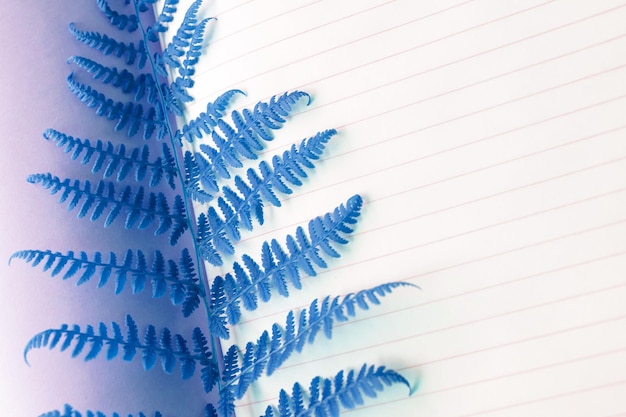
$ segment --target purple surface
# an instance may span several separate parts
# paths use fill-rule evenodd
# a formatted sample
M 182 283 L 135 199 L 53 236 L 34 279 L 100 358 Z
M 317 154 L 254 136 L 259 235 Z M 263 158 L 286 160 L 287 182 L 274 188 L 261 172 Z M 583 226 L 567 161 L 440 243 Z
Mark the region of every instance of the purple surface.
M 0 357 L 2 393 L 0 403 L 0 414 L 16 417 L 36 416 L 49 410 L 61 409 L 66 401 L 80 410 L 92 409 L 106 412 L 135 413 L 142 411 L 150 415 L 157 408 L 167 416 L 199 416 L 206 401 L 198 376 L 182 382 L 178 368 L 171 377 L 162 372 L 159 365 L 146 373 L 138 360 L 130 363 L 117 359 L 110 362 L 101 357 L 87 363 L 80 359 L 71 359 L 68 352 L 36 350 L 29 355 L 30 367 L 22 359 L 23 348 L 32 335 L 44 329 L 58 327 L 61 323 L 94 324 L 113 321 L 123 322 L 126 313 L 131 313 L 138 323 L 150 322 L 158 327 L 166 325 L 176 332 L 190 336 L 192 328 L 202 323 L 203 315 L 200 311 L 186 321 L 167 298 L 151 300 L 149 289 L 134 297 L 128 290 L 116 298 L 111 285 L 97 290 L 95 280 L 76 288 L 74 279 L 63 281 L 17 260 L 9 268 L 7 261 L 13 252 L 23 249 L 79 250 L 123 253 L 126 248 L 140 248 L 149 253 L 156 248 L 168 248 L 167 240 L 153 237 L 153 227 L 146 231 L 125 231 L 120 223 L 104 230 L 101 221 L 77 220 L 75 211 L 70 212 L 42 187 L 29 184 L 24 180 L 29 174 L 49 171 L 62 178 L 96 178 L 83 166 L 72 161 L 51 143 L 42 140 L 42 132 L 47 128 L 54 128 L 73 136 L 142 145 L 142 139 L 125 139 L 123 134 L 113 133 L 109 123 L 97 117 L 67 90 L 65 78 L 73 68 L 65 60 L 73 54 L 95 55 L 70 35 L 66 27 L 71 20 L 78 28 L 91 30 L 106 29 L 108 25 L 92 1 L 77 0 L 5 2 L 0 20 L 3 41 L 0 90 L 2 96 L 0 118 L 2 128 L 1 179 L 0 254 L 1 334 Z M 170 256 L 178 259 L 180 248 L 176 246 Z

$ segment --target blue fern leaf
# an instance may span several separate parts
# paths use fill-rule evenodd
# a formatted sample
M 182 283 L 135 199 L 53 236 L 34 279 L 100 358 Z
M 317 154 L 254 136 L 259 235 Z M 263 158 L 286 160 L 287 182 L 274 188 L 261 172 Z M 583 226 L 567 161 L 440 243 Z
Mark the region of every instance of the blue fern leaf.
M 51 349 L 58 347 L 61 352 L 72 348 L 72 357 L 78 356 L 88 348 L 84 360 L 93 360 L 102 352 L 104 346 L 108 345 L 106 357 L 108 361 L 118 357 L 121 352 L 124 361 L 132 361 L 140 351 L 142 362 L 146 370 L 152 369 L 160 356 L 164 372 L 171 373 L 177 359 L 181 365 L 181 375 L 184 380 L 193 376 L 197 363 L 214 370 L 216 366 L 213 362 L 210 353 L 206 347 L 206 340 L 199 330 L 194 331 L 194 339 L 195 349 L 194 353 L 190 352 L 187 346 L 187 341 L 181 335 L 175 334 L 173 345 L 170 329 L 164 328 L 158 337 L 154 326 L 148 324 L 141 342 L 138 326 L 131 316 L 127 314 L 125 323 L 126 329 L 125 334 L 118 323 L 112 322 L 111 326 L 112 334 L 109 334 L 108 328 L 104 323 L 100 323 L 96 332 L 92 326 L 86 326 L 83 331 L 79 325 L 69 326 L 65 323 L 57 329 L 49 329 L 33 336 L 24 349 L 24 359 L 28 363 L 27 358 L 30 351 L 47 347 Z
M 185 103 L 194 100 L 187 91 L 194 86 L 193 76 L 195 73 L 195 66 L 198 62 L 201 55 L 201 51 L 203 44 L 205 31 L 207 24 L 211 19 L 204 19 L 194 28 L 185 57 L 182 63 L 178 68 L 179 75 L 172 84 L 172 90 L 176 98 L 181 102 Z
M 226 186 L 222 188 L 224 197 L 218 197 L 217 204 L 224 218 L 220 217 L 214 208 L 210 207 L 206 217 L 208 221 L 207 226 L 199 240 L 200 245 L 207 239 L 211 240 L 211 244 L 219 253 L 231 254 L 233 249 L 232 243 L 238 241 L 240 237 L 238 231 L 240 223 L 248 230 L 253 229 L 252 218 L 263 224 L 263 199 L 276 206 L 281 205 L 273 190 L 275 188 L 284 193 L 291 193 L 292 189 L 285 185 L 284 179 L 294 185 L 303 184 L 296 176 L 302 173 L 302 161 L 306 161 L 306 166 L 312 166 L 310 154 L 316 157 L 324 150 L 324 145 L 337 131 L 327 130 L 303 141 L 300 146 L 300 150 L 284 153 L 282 158 L 273 158 L 273 170 L 263 161 L 259 166 L 259 172 L 252 169 L 247 170 L 247 182 L 239 176 L 235 177 L 234 181 L 237 192 Z M 318 219 L 309 224 L 309 231 L 313 239 L 317 239 L 322 250 L 331 256 L 337 257 L 337 254 L 328 243 L 328 238 L 342 244 L 342 239 L 333 231 L 328 232 L 326 237 L 324 229 L 332 224 L 332 215 L 328 214 L 328 220 Z M 192 184 L 192 178 L 199 178 L 197 171 L 191 171 L 187 176 Z M 190 171 L 193 166 L 189 160 Z
M 14 253 L 9 260 L 9 264 L 15 259 L 21 259 L 35 267 L 43 263 L 43 270 L 48 271 L 53 278 L 65 271 L 62 279 L 67 280 L 81 272 L 80 278 L 76 282 L 77 286 L 87 283 L 95 276 L 99 276 L 98 287 L 102 287 L 109 283 L 111 275 L 115 277 L 115 294 L 121 293 L 126 286 L 128 277 L 131 277 L 132 293 L 138 293 L 143 291 L 147 280 L 151 280 L 152 296 L 156 298 L 164 296 L 169 285 L 172 304 L 177 305 L 182 303 L 183 315 L 188 316 L 195 311 L 204 297 L 189 250 L 185 248 L 181 253 L 179 262 L 169 259 L 165 259 L 160 251 L 154 251 L 150 266 L 145 255 L 141 250 L 127 250 L 121 262 L 118 262 L 118 256 L 114 253 L 109 254 L 108 260 L 104 259 L 102 253 L 96 252 L 90 257 L 84 251 L 76 255 L 72 250 L 66 253 L 54 252 L 47 250 L 22 250 Z
M 261 265 L 247 255 L 242 256 L 243 267 L 238 261 L 233 263 L 234 280 L 230 273 L 226 275 L 226 279 L 221 278 L 214 280 L 211 291 L 218 291 L 220 295 L 212 294 L 213 304 L 211 310 L 210 319 L 214 325 L 213 330 L 222 337 L 228 337 L 227 324 L 237 324 L 241 315 L 239 305 L 243 301 L 243 308 L 251 311 L 257 309 L 259 297 L 264 302 L 270 301 L 272 287 L 282 296 L 289 296 L 288 285 L 290 284 L 297 289 L 301 289 L 300 269 L 312 277 L 317 274 L 311 263 L 312 258 L 320 268 L 325 268 L 326 264 L 318 253 L 320 249 L 332 256 L 338 256 L 338 252 L 332 247 L 330 241 L 345 245 L 348 241 L 340 234 L 348 234 L 354 231 L 351 227 L 359 216 L 362 205 L 362 197 L 355 195 L 332 211 L 309 222 L 309 230 L 314 230 L 315 234 L 309 240 L 301 226 L 295 230 L 300 244 L 289 234 L 286 239 L 287 251 L 274 239 L 270 242 L 263 242 L 261 252 Z M 322 230 L 315 229 L 312 223 L 321 224 Z
M 209 311 L 215 311 L 220 306 L 224 304 L 226 299 L 224 288 L 224 279 L 219 276 L 214 278 L 211 288 Z M 227 327 L 226 316 L 222 314 L 212 314 L 209 318 L 209 329 L 212 334 L 222 338 L 228 338 L 229 333 Z
M 129 314 L 126 317 L 126 325 L 127 329 L 126 336 L 126 342 L 122 345 L 124 352 L 123 359 L 127 361 L 131 361 L 134 357 L 136 353 L 137 347 L 140 345 L 138 332 L 138 328 L 133 318 Z
M 205 336 L 200 329 L 197 327 L 193 330 L 192 339 L 194 347 L 194 352 L 200 357 L 199 362 L 201 366 L 201 378 L 205 392 L 210 392 L 216 384 L 219 377 L 219 370 L 215 361 L 211 360 L 212 355 L 208 346 L 208 342 Z
M 78 214 L 78 218 L 84 217 L 95 203 L 91 218 L 92 222 L 97 219 L 104 213 L 106 208 L 111 208 L 104 222 L 105 228 L 113 223 L 124 209 L 126 213 L 125 228 L 146 228 L 157 218 L 159 223 L 154 235 L 161 234 L 171 229 L 170 242 L 173 246 L 178 239 L 188 228 L 184 209 L 184 205 L 179 195 L 175 197 L 173 210 L 170 211 L 167 199 L 163 193 L 149 193 L 146 202 L 144 197 L 145 191 L 143 186 L 137 187 L 135 192 L 131 186 L 127 186 L 118 194 L 113 183 L 103 181 L 99 181 L 94 191 L 89 180 L 83 182 L 67 179 L 63 181 L 49 173 L 44 174 L 33 174 L 27 178 L 28 183 L 39 184 L 49 190 L 52 195 L 60 193 L 59 202 L 63 203 L 71 197 L 67 208 L 70 212 L 83 200 L 83 205 Z
M 68 89 L 90 108 L 95 108 L 96 115 L 103 117 L 116 122 L 115 130 L 120 130 L 127 127 L 127 133 L 129 137 L 136 135 L 142 127 L 143 129 L 143 139 L 150 139 L 155 133 L 158 140 L 163 139 L 167 132 L 167 127 L 164 121 L 164 115 L 160 103 L 155 103 L 155 105 L 146 109 L 142 104 L 134 102 L 126 102 L 114 101 L 90 86 L 85 85 L 74 80 L 72 73 L 67 78 Z
M 172 373 L 174 369 L 176 360 L 175 354 L 172 348 L 172 338 L 170 330 L 164 327 L 159 338 L 159 343 L 160 349 L 159 353 L 161 358 L 161 363 L 163 371 L 168 374 Z
M 180 238 L 187 230 L 190 224 L 187 222 L 185 205 L 181 196 L 177 195 L 174 199 L 174 203 L 172 211 L 172 216 L 170 217 L 161 216 L 161 219 L 167 219 L 174 222 L 173 223 L 169 237 L 169 241 L 172 246 L 176 244 Z M 162 229 L 161 226 L 157 231 Z M 166 230 L 170 227 L 168 227 L 163 230 Z
M 237 347 L 233 345 L 228 350 L 224 356 L 224 366 L 222 374 L 222 381 L 226 382 L 236 377 L 240 370 L 239 368 L 238 359 L 239 354 Z M 219 393 L 218 412 L 221 417 L 229 417 L 234 414 L 234 401 L 235 399 L 232 385 L 228 385 L 221 388 Z
M 96 0 L 96 4 L 113 26 L 117 27 L 120 30 L 125 30 L 128 32 L 133 32 L 137 30 L 139 26 L 138 17 L 135 15 L 129 15 L 121 14 L 111 8 L 106 0 Z
M 286 417 L 307 415 L 312 416 L 322 416 L 339 417 L 342 408 L 348 410 L 364 403 L 363 395 L 374 398 L 387 387 L 396 384 L 402 384 L 411 388 L 407 380 L 395 371 L 387 369 L 383 366 L 377 367 L 364 364 L 356 375 L 352 369 L 344 379 L 344 370 L 336 374 L 334 378 L 327 378 L 317 377 L 313 378 L 310 384 L 308 406 L 304 402 L 303 387 L 298 383 L 294 384 L 290 395 L 283 389 L 279 395 L 279 402 L 277 408 L 268 407 L 264 416 Z
M 198 26 L 197 16 L 202 0 L 197 0 L 190 5 L 185 14 L 183 20 L 169 44 L 165 48 L 162 55 L 163 59 L 163 63 L 172 68 L 181 68 L 180 59 L 185 53 L 185 49 L 189 48 L 191 44 L 191 41 Z
M 213 199 L 214 195 L 204 190 L 207 188 L 214 192 L 218 190 L 214 172 L 206 169 L 208 163 L 201 154 L 194 154 L 189 151 L 185 151 L 183 162 L 185 173 L 185 186 L 190 198 L 200 203 L 208 203 Z M 202 164 L 205 169 L 201 169 Z M 200 160 L 204 163 L 199 164 Z
M 173 21 L 173 15 L 177 9 L 178 0 L 165 0 L 161 11 L 158 15 L 156 20 L 152 26 L 146 29 L 146 34 L 149 40 L 156 43 L 159 39 L 158 34 L 166 32 L 168 28 L 168 24 Z
M 69 24 L 69 32 L 79 41 L 90 47 L 99 51 L 106 55 L 111 55 L 124 59 L 127 65 L 136 65 L 140 69 L 144 67 L 148 59 L 147 50 L 143 41 L 139 41 L 138 44 L 132 43 L 126 43 L 118 41 L 104 34 L 96 32 L 81 31 L 74 26 L 74 24 Z
M 246 373 L 242 374 L 237 385 L 235 389 L 235 397 L 239 398 L 243 397 L 253 380 L 253 373 Z M 246 345 L 245 352 L 242 358 L 242 368 L 245 369 L 253 366 L 255 354 L 255 344 L 249 341 Z
M 104 413 L 100 411 L 94 411 L 88 410 L 81 413 L 68 404 L 65 404 L 63 410 L 55 410 L 44 413 L 39 415 L 39 417 L 107 417 L 121 417 L 122 415 L 116 412 L 114 412 L 108 416 Z M 131 417 L 147 417 L 147 415 L 141 412 L 137 414 L 124 414 L 124 416 Z M 163 417 L 162 413 L 156 411 L 150 416 L 155 417 Z
M 185 294 L 182 303 L 183 316 L 187 317 L 193 313 L 198 307 L 200 303 L 200 299 L 206 297 L 197 276 L 194 263 L 188 249 L 186 247 L 182 252 L 179 264 L 182 275 L 182 282 Z
M 235 407 L 234 405 L 235 397 L 232 389 L 230 387 L 225 389 L 220 390 L 219 397 L 218 406 L 217 411 L 218 409 L 218 414 L 222 417 L 230 417 L 234 415 Z
M 157 339 L 155 327 L 152 325 L 148 325 L 144 338 L 144 344 L 145 348 L 142 352 L 142 362 L 145 370 L 149 370 L 153 368 L 156 363 L 157 357 Z
M 292 110 L 292 106 L 302 97 L 310 98 L 306 93 L 297 91 L 290 93 L 285 93 L 277 99 L 274 95 L 267 104 L 263 102 L 256 104 L 253 111 L 244 108 L 243 115 L 237 111 L 230 113 L 235 126 L 233 127 L 222 119 L 222 112 L 217 113 L 219 117 L 212 116 L 206 117 L 199 116 L 203 130 L 198 129 L 194 121 L 190 122 L 197 128 L 186 131 L 194 133 L 186 136 L 187 140 L 193 140 L 193 134 L 210 133 L 215 147 L 205 144 L 201 145 L 201 149 L 210 159 L 215 158 L 215 154 L 220 155 L 225 164 L 237 168 L 241 166 L 240 156 L 249 159 L 257 159 L 256 152 L 263 149 L 261 140 L 270 142 L 273 138 L 267 129 L 272 130 L 279 129 L 285 120 L 282 116 L 288 114 Z
M 217 411 L 213 405 L 213 404 L 208 403 L 205 407 L 203 416 L 206 417 L 218 417 Z
M 366 300 L 364 307 L 358 300 L 363 299 L 369 300 L 371 295 L 382 297 L 390 293 L 396 288 L 403 286 L 415 286 L 404 282 L 392 282 L 342 297 L 338 296 L 332 297 L 328 296 L 322 299 L 315 299 L 308 308 L 302 310 L 297 314 L 291 310 L 287 315 L 284 330 L 275 322 L 270 332 L 266 331 L 260 336 L 256 344 L 246 345 L 241 368 L 238 364 L 239 349 L 233 344 L 229 349 L 229 359 L 232 369 L 228 377 L 224 377 L 223 389 L 231 389 L 238 399 L 244 395 L 248 386 L 262 375 L 264 370 L 268 375 L 273 374 L 291 355 L 294 351 L 301 352 L 306 344 L 313 344 L 317 336 L 321 330 L 328 339 L 332 339 L 332 331 L 335 321 L 344 322 L 356 316 L 357 308 L 366 309 L 370 307 Z M 374 305 L 378 303 L 378 297 L 375 302 L 371 301 Z
M 95 339 L 93 343 L 92 344 L 91 348 L 84 358 L 85 362 L 96 358 L 100 352 L 101 352 L 104 345 L 104 341 L 101 339 Z M 100 327 L 99 331 L 103 330 Z M 105 330 L 106 332 L 106 328 L 105 326 Z M 92 336 L 93 338 L 93 333 Z
M 245 94 L 240 90 L 233 89 L 227 91 L 221 95 L 215 101 L 207 103 L 206 111 L 201 113 L 194 119 L 189 122 L 176 132 L 175 137 L 178 142 L 182 144 L 182 138 L 191 143 L 197 138 L 201 138 L 206 134 L 211 134 L 217 125 L 218 121 L 224 117 L 225 111 L 233 97 L 238 94 Z
M 273 138 L 269 131 L 279 129 L 285 120 L 282 116 L 288 114 L 292 109 L 294 104 L 302 97 L 310 98 L 306 93 L 299 91 L 284 93 L 280 98 L 272 97 L 269 103 L 263 102 L 256 104 L 253 111 L 244 108 L 242 114 L 237 111 L 231 112 L 231 117 L 235 125 L 234 127 L 223 120 L 223 111 L 218 110 L 214 113 L 209 113 L 209 105 L 206 113 L 201 114 L 198 118 L 189 123 L 188 127 L 177 133 L 181 141 L 183 136 L 191 142 L 196 134 L 200 137 L 210 133 L 214 146 L 206 144 L 201 145 L 200 149 L 208 156 L 210 160 L 219 158 L 219 163 L 236 168 L 241 166 L 240 156 L 249 159 L 257 159 L 256 152 L 263 148 L 261 141 L 271 141 Z M 221 175 L 226 179 L 229 175 Z
M 155 103 L 158 97 L 158 86 L 151 74 L 147 73 L 141 74 L 137 76 L 125 69 L 121 71 L 114 67 L 108 67 L 90 59 L 79 56 L 73 56 L 68 59 L 68 63 L 72 63 L 92 74 L 94 79 L 98 80 L 104 84 L 108 84 L 119 89 L 126 94 L 134 94 L 135 101 L 139 101 L 145 97 L 148 102 Z

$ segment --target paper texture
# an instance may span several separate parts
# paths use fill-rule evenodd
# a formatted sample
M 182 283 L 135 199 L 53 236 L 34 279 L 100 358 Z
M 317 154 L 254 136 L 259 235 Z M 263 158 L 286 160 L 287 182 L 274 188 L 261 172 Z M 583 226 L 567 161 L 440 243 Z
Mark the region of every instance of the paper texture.
M 421 286 L 421 290 L 403 289 L 386 298 L 383 305 L 336 329 L 334 341 L 305 348 L 304 355 L 295 355 L 271 378 L 262 378 L 238 405 L 237 417 L 256 416 L 277 399 L 278 391 L 299 381 L 306 385 L 314 375 L 331 376 L 343 368 L 358 368 L 364 362 L 389 366 L 401 372 L 415 387 L 412 395 L 398 387 L 349 416 L 393 415 L 442 417 L 493 416 L 626 416 L 626 371 L 626 211 L 626 4 L 618 1 L 374 0 L 215 1 L 207 5 L 207 13 L 217 18 L 209 45 L 197 75 L 194 104 L 187 108 L 192 118 L 221 93 L 235 87 L 249 94 L 233 105 L 239 109 L 284 91 L 305 90 L 314 97 L 310 106 L 291 118 L 262 155 L 268 158 L 322 129 L 337 128 L 339 133 L 310 179 L 278 208 L 269 208 L 267 224 L 246 235 L 237 250 L 256 256 L 263 240 L 282 236 L 358 193 L 365 199 L 363 215 L 341 257 L 317 277 L 304 279 L 304 291 L 249 315 L 229 342 L 246 343 L 275 321 L 282 323 L 287 310 L 305 306 L 316 296 L 344 294 L 390 281 L 406 281 Z

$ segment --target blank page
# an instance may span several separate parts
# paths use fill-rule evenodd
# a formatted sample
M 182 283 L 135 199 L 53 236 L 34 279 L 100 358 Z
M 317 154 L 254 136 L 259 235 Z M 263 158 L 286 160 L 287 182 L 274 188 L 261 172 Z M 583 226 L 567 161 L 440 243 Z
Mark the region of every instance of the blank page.
M 256 257 L 264 240 L 279 239 L 358 193 L 364 198 L 363 213 L 350 241 L 318 276 L 304 278 L 304 290 L 247 314 L 226 345 L 254 340 L 275 321 L 283 323 L 287 310 L 305 307 L 315 297 L 344 294 L 391 281 L 406 281 L 421 287 L 398 289 L 377 306 L 335 329 L 333 340 L 306 347 L 302 355 L 294 354 L 272 378 L 262 377 L 238 404 L 237 417 L 259 416 L 269 404 L 276 404 L 279 391 L 300 380 L 306 387 L 314 375 L 330 377 L 341 369 L 358 369 L 363 363 L 385 365 L 400 372 L 414 386 L 411 393 L 398 385 L 348 415 L 361 417 L 387 415 L 443 417 L 581 416 L 610 417 L 626 415 L 626 58 L 626 4 L 622 1 L 552 0 L 347 0 L 214 0 L 204 7 L 217 21 L 211 24 L 211 39 L 197 75 L 194 103 L 188 106 L 188 117 L 194 117 L 222 92 L 235 87 L 248 93 L 233 104 L 238 110 L 285 91 L 302 90 L 312 94 L 313 102 L 292 116 L 263 153 L 265 160 L 323 129 L 337 128 L 339 133 L 303 186 L 284 199 L 282 208 L 268 208 L 266 224 L 244 235 L 237 251 Z

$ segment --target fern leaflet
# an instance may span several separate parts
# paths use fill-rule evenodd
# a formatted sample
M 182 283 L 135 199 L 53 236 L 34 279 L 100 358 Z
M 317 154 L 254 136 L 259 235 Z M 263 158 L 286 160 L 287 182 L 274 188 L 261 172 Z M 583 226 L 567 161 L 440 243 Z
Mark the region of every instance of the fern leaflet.
M 240 398 L 244 395 L 250 384 L 260 377 L 264 371 L 269 375 L 276 371 L 291 355 L 295 351 L 300 353 L 306 344 L 312 344 L 321 330 L 328 339 L 332 339 L 332 331 L 335 321 L 344 322 L 355 316 L 358 309 L 368 310 L 371 304 L 380 304 L 379 297 L 383 297 L 399 286 L 413 286 L 404 282 L 394 282 L 385 284 L 342 297 L 328 297 L 314 300 L 308 309 L 303 309 L 297 315 L 292 310 L 287 314 L 284 331 L 277 323 L 272 326 L 271 332 L 265 331 L 258 339 L 256 343 L 250 342 L 245 347 L 242 362 L 240 367 L 238 357 L 241 350 L 234 345 L 230 349 L 224 360 L 230 362 L 230 368 L 235 369 L 229 377 L 224 377 L 223 390 L 230 390 L 233 397 Z
M 137 30 L 139 26 L 138 19 L 137 15 L 128 15 L 122 14 L 110 8 L 109 3 L 105 0 L 95 0 L 98 7 L 109 21 L 112 25 L 120 30 L 125 30 L 132 33 Z
M 70 405 L 69 404 L 65 404 L 63 411 L 57 410 L 50 411 L 40 415 L 39 417 L 151 417 L 163 417 L 162 413 L 155 411 L 154 414 L 148 415 L 141 412 L 135 415 L 131 414 L 121 414 L 114 412 L 108 416 L 104 413 L 100 411 L 94 411 L 88 410 L 83 413 L 79 412 Z
M 136 65 L 140 69 L 144 67 L 147 61 L 147 49 L 144 42 L 140 40 L 138 44 L 132 43 L 128 43 L 120 42 L 104 34 L 93 32 L 82 31 L 78 29 L 71 23 L 69 26 L 70 33 L 79 41 L 90 47 L 99 51 L 106 55 L 113 55 L 119 58 L 124 58 L 127 65 Z
M 83 201 L 77 217 L 82 219 L 93 208 L 90 220 L 95 221 L 104 214 L 106 208 L 110 209 L 103 225 L 107 227 L 117 219 L 123 208 L 126 212 L 125 229 L 135 228 L 145 229 L 158 219 L 158 227 L 155 231 L 155 236 L 170 230 L 170 242 L 173 246 L 188 227 L 185 215 L 183 202 L 181 196 L 176 196 L 172 210 L 170 210 L 168 201 L 163 193 L 148 193 L 147 202 L 144 201 L 145 193 L 144 189 L 141 185 L 135 192 L 131 186 L 127 186 L 117 195 L 114 184 L 110 182 L 100 180 L 93 191 L 91 182 L 87 180 L 83 182 L 68 179 L 62 180 L 49 173 L 44 174 L 34 174 L 28 177 L 28 183 L 39 184 L 50 191 L 53 195 L 60 192 L 59 202 L 64 202 L 71 196 L 68 206 L 68 210 L 73 210 Z
M 332 212 L 309 221 L 310 240 L 301 226 L 296 229 L 295 238 L 289 234 L 286 239 L 288 255 L 276 239 L 262 244 L 262 257 L 261 266 L 248 255 L 242 257 L 243 266 L 236 261 L 233 265 L 233 274 L 229 273 L 223 277 L 215 277 L 211 290 L 211 313 L 209 317 L 209 325 L 212 333 L 227 339 L 229 334 L 227 324 L 237 324 L 241 315 L 241 303 L 246 310 L 252 311 L 257 308 L 259 297 L 262 302 L 267 302 L 271 299 L 272 287 L 282 296 L 288 296 L 288 283 L 301 290 L 300 270 L 311 276 L 317 275 L 313 264 L 325 269 L 328 265 L 320 255 L 320 251 L 332 257 L 340 256 L 330 245 L 330 241 L 340 244 L 348 243 L 339 233 L 348 234 L 354 231 L 350 226 L 356 223 L 362 204 L 361 196 L 356 195 L 349 199 L 345 206 L 341 205 Z
M 205 339 L 200 329 L 194 330 L 194 335 L 199 334 L 193 337 L 194 349 L 193 354 L 188 347 L 188 341 L 182 336 L 177 334 L 173 335 L 168 328 L 163 328 L 157 337 L 155 326 L 147 325 L 143 338 L 143 343 L 140 339 L 137 324 L 131 316 L 126 315 L 126 331 L 124 335 L 118 322 L 112 322 L 110 327 L 101 321 L 95 330 L 93 326 L 88 325 L 83 329 L 77 325 L 70 326 L 63 324 L 57 329 L 48 329 L 33 336 L 27 344 L 24 351 L 24 359 L 28 363 L 27 357 L 31 350 L 45 348 L 53 349 L 58 347 L 61 352 L 72 348 L 71 357 L 76 357 L 88 349 L 83 360 L 88 361 L 96 358 L 106 349 L 106 359 L 111 360 L 121 355 L 123 360 L 131 361 L 137 357 L 137 353 L 141 352 L 142 364 L 146 370 L 152 369 L 159 357 L 164 372 L 172 374 L 177 361 L 180 363 L 181 377 L 187 379 L 193 376 L 198 364 L 204 368 L 216 369 L 216 365 L 212 363 L 212 356 L 205 346 L 197 345 Z M 211 372 L 202 372 L 210 376 L 215 375 Z
M 44 139 L 52 141 L 66 153 L 70 154 L 72 160 L 78 159 L 82 155 L 80 162 L 83 166 L 93 161 L 92 174 L 103 170 L 103 179 L 115 175 L 118 182 L 123 182 L 134 167 L 136 182 L 144 181 L 149 171 L 149 185 L 153 187 L 159 184 L 164 175 L 170 188 L 175 188 L 175 180 L 177 173 L 170 148 L 166 143 L 162 143 L 162 155 L 153 161 L 149 160 L 150 153 L 147 145 L 137 148 L 128 148 L 123 144 L 119 144 L 116 148 L 111 142 L 98 140 L 93 144 L 87 139 L 76 138 L 57 131 L 53 129 L 49 129 L 44 132 Z
M 376 398 L 378 394 L 384 387 L 399 383 L 411 388 L 409 382 L 395 371 L 386 369 L 382 366 L 377 367 L 364 364 L 357 375 L 352 369 L 345 376 L 343 370 L 337 373 L 332 379 L 319 377 L 313 378 L 310 384 L 308 405 L 305 405 L 305 399 L 304 390 L 299 383 L 294 384 L 290 395 L 284 390 L 280 391 L 278 408 L 268 407 L 263 417 L 292 417 L 315 416 L 328 416 L 335 417 L 339 416 L 341 408 L 352 409 L 364 403 L 363 397 Z
M 96 115 L 105 117 L 111 120 L 117 121 L 115 130 L 120 130 L 128 126 L 128 136 L 133 137 L 143 126 L 143 138 L 147 140 L 152 137 L 155 132 L 158 140 L 163 139 L 167 132 L 167 127 L 164 121 L 164 115 L 160 103 L 156 103 L 155 106 L 149 107 L 145 110 L 142 104 L 134 102 L 115 102 L 93 88 L 85 85 L 74 80 L 72 73 L 67 79 L 67 83 L 70 90 L 75 95 L 90 108 L 96 108 Z
M 275 189 L 288 195 L 293 190 L 285 182 L 298 186 L 303 184 L 298 177 L 306 177 L 306 173 L 301 167 L 313 167 L 311 159 L 317 159 L 324 150 L 324 146 L 336 132 L 332 130 L 328 130 L 302 141 L 299 151 L 294 148 L 284 153 L 282 159 L 277 157 L 272 160 L 273 168 L 264 162 L 260 163 L 258 171 L 251 169 L 247 170 L 247 181 L 236 175 L 234 181 L 237 191 L 225 186 L 222 190 L 224 197 L 217 198 L 217 209 L 213 206 L 209 207 L 206 214 L 202 213 L 197 220 L 198 242 L 203 259 L 215 265 L 222 265 L 222 260 L 220 254 L 230 254 L 234 252 L 233 243 L 240 240 L 239 225 L 249 230 L 253 229 L 252 218 L 263 224 L 263 199 L 276 207 L 281 205 L 274 191 Z M 218 215 L 218 208 L 222 215 Z
M 49 271 L 52 277 L 62 274 L 62 279 L 66 280 L 79 275 L 75 285 L 81 285 L 91 280 L 94 276 L 98 276 L 98 288 L 102 287 L 111 282 L 115 283 L 115 293 L 119 294 L 126 288 L 129 280 L 133 294 L 143 291 L 148 280 L 151 284 L 153 297 L 158 298 L 164 296 L 169 285 L 170 293 L 170 299 L 173 305 L 181 305 L 184 316 L 188 316 L 199 307 L 200 299 L 204 298 L 203 291 L 196 274 L 194 264 L 188 249 L 183 249 L 179 262 L 169 259 L 165 259 L 161 252 L 156 250 L 153 255 L 151 264 L 147 260 L 146 255 L 140 250 L 133 251 L 129 249 L 124 255 L 120 263 L 119 256 L 112 252 L 108 256 L 106 261 L 101 252 L 95 252 L 91 257 L 82 251 L 78 255 L 71 251 L 64 254 L 47 250 L 24 250 L 14 253 L 9 260 L 21 259 L 35 267 L 42 264 L 44 271 Z
M 68 63 L 74 63 L 80 68 L 92 74 L 93 78 L 100 81 L 104 84 L 108 84 L 119 89 L 126 94 L 134 94 L 134 101 L 142 100 L 144 96 L 149 103 L 157 103 L 158 87 L 154 77 L 148 73 L 136 75 L 126 69 L 120 70 L 114 67 L 108 67 L 101 64 L 88 58 L 77 56 L 73 56 L 68 59 Z

